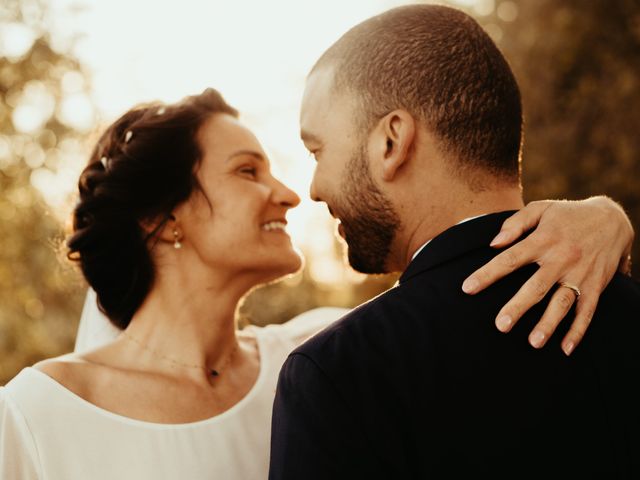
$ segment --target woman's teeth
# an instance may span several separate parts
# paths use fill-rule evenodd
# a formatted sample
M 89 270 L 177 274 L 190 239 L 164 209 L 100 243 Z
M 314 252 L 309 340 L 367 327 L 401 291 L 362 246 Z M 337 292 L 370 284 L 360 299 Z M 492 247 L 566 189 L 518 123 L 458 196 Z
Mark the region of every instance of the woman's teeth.
M 262 225 L 262 229 L 266 231 L 280 230 L 284 231 L 286 227 L 286 223 L 277 221 L 272 221 Z

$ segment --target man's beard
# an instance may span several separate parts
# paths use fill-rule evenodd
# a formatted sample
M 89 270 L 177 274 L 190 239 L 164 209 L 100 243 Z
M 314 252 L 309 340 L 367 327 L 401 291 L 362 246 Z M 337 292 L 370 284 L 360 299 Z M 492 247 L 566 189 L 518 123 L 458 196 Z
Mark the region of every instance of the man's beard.
M 387 262 L 395 235 L 400 225 L 398 218 L 393 206 L 376 185 L 371 176 L 367 160 L 368 154 L 364 141 L 356 153 L 350 158 L 346 166 L 346 175 L 341 184 L 342 203 L 339 207 L 339 215 L 348 249 L 348 261 L 352 268 L 362 273 L 377 274 L 388 273 Z

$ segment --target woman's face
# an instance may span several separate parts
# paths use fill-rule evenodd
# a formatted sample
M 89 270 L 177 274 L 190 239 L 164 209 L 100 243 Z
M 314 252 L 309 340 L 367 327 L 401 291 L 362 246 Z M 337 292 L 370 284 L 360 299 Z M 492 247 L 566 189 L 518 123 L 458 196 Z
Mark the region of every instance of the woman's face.
M 244 273 L 257 276 L 262 281 L 268 281 L 298 271 L 302 264 L 302 260 L 285 229 L 287 211 L 300 203 L 299 197 L 272 175 L 268 159 L 256 137 L 234 117 L 226 114 L 214 114 L 200 129 L 197 136 L 204 156 L 196 174 L 203 191 L 194 190 L 189 200 L 174 211 L 182 237 L 183 252 L 195 256 L 197 260 L 217 270 L 235 274 Z

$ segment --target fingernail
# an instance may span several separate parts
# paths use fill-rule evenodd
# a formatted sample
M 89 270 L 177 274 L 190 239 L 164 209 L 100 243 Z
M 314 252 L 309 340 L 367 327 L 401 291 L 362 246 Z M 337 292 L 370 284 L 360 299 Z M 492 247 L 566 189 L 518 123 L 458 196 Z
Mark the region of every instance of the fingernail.
M 567 343 L 563 345 L 563 349 L 564 353 L 568 356 L 572 353 L 575 347 L 575 345 L 572 341 L 568 341 Z
M 468 294 L 475 293 L 479 286 L 479 282 L 476 278 L 472 277 L 469 277 L 463 282 L 462 289 L 464 292 Z
M 508 237 L 508 233 L 506 232 L 501 232 L 491 241 L 490 246 L 494 246 L 505 241 Z
M 530 336 L 529 340 L 532 346 L 536 348 L 538 348 L 542 347 L 545 338 L 545 334 L 539 331 L 534 331 Z
M 508 315 L 501 315 L 501 316 L 497 318 L 496 323 L 497 328 L 501 331 L 504 332 L 508 332 L 513 322 L 512 318 Z

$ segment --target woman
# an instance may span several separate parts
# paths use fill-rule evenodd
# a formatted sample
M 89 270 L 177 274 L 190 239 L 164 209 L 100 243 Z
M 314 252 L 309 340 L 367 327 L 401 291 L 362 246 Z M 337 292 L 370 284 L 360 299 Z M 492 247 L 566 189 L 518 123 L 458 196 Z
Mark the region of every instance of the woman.
M 271 406 L 279 368 L 290 350 L 343 313 L 340 309 L 319 309 L 280 325 L 236 329 L 235 315 L 240 299 L 253 288 L 298 271 L 303 263 L 285 230 L 287 211 L 300 203 L 297 195 L 272 176 L 266 154 L 253 134 L 237 120 L 237 112 L 213 89 L 173 105 L 154 104 L 130 110 L 107 129 L 97 144 L 79 181 L 80 199 L 74 212 L 74 231 L 68 242 L 70 258 L 77 260 L 88 283 L 95 290 L 101 309 L 122 334 L 101 348 L 47 360 L 24 370 L 0 391 L 0 478 L 95 479 L 195 478 L 258 479 L 267 477 Z

